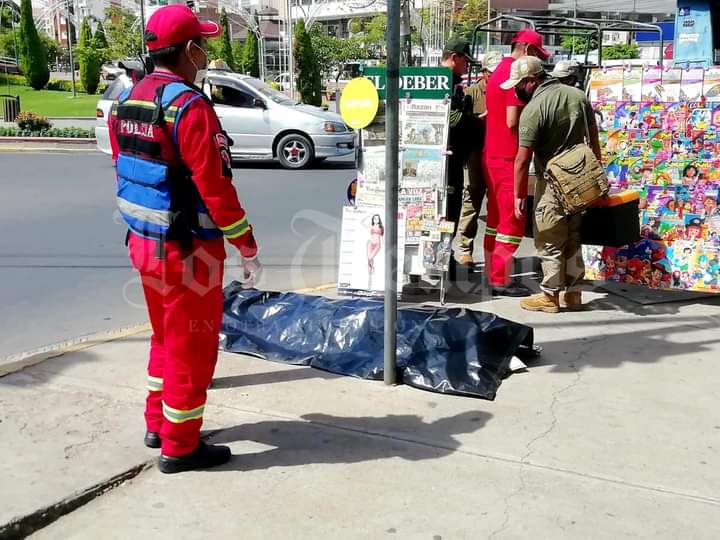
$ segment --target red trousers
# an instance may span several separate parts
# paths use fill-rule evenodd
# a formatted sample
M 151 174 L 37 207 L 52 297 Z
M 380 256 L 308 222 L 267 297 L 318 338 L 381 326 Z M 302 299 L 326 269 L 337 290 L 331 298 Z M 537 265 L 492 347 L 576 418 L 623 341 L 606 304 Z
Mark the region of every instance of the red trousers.
M 487 182 L 488 192 L 487 221 L 484 243 L 486 267 L 486 275 L 490 284 L 494 286 L 505 286 L 509 284 L 513 256 L 520 244 L 525 231 L 525 217 L 519 219 L 515 218 L 514 197 L 514 159 L 498 158 L 489 157 L 486 153 L 485 158 L 489 181 Z
M 195 240 L 191 254 L 181 252 L 176 242 L 166 242 L 165 257 L 157 257 L 157 242 L 131 234 L 129 240 L 129 252 L 132 263 L 140 274 L 153 332 L 148 365 L 148 392 L 145 414 L 147 430 L 160 433 L 163 456 L 180 456 L 190 453 L 198 446 L 208 386 L 211 382 L 217 359 L 220 326 L 223 306 L 222 285 L 225 250 L 222 238 L 209 241 Z

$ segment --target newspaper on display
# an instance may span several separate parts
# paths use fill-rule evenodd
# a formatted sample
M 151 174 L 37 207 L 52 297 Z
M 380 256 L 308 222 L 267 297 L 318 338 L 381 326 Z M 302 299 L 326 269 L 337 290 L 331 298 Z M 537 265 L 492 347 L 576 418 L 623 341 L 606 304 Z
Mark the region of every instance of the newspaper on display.
M 401 89 L 402 98 L 399 104 L 400 139 L 398 204 L 399 208 L 398 268 L 398 281 L 402 284 L 404 274 L 436 274 L 446 270 L 449 257 L 438 223 L 445 210 L 446 154 L 449 132 L 450 93 L 452 85 L 452 73 L 446 68 L 402 68 L 401 83 L 413 86 Z M 359 131 L 359 142 L 357 186 L 355 192 L 355 207 L 344 209 L 338 287 L 341 294 L 374 295 L 384 290 L 384 228 L 386 180 L 384 70 L 369 68 L 365 74 L 377 87 L 381 101 L 378 113 L 373 122 Z M 433 250 L 432 261 L 429 255 L 429 249 Z M 423 260 L 423 248 L 428 256 Z

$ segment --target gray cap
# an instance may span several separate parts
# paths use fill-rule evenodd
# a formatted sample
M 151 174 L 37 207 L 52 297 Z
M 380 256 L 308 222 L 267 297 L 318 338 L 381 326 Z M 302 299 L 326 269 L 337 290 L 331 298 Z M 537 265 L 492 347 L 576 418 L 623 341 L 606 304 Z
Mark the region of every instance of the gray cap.
M 579 66 L 577 62 L 573 60 L 560 60 L 555 66 L 553 70 L 550 75 L 555 78 L 563 78 L 568 77 L 573 75 L 577 75 L 577 71 Z
M 483 69 L 488 71 L 492 73 L 501 62 L 503 58 L 502 52 L 494 50 L 496 51 L 491 51 L 486 54 L 483 59 L 482 64 Z
M 543 72 L 544 70 L 542 62 L 539 58 L 532 56 L 523 56 L 513 62 L 510 72 L 510 78 L 499 86 L 503 89 L 508 90 L 515 87 L 522 80 Z

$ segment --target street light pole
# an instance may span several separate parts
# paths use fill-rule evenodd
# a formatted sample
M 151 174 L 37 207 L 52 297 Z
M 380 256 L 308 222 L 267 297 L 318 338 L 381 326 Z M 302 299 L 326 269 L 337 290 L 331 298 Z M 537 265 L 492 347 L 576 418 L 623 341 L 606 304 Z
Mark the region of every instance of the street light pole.
M 290 95 L 291 99 L 294 99 L 295 91 L 294 57 L 293 29 L 291 0 L 286 0 L 287 14 L 287 33 L 286 31 L 288 42 L 288 66 L 290 89 Z
M 141 33 L 142 45 L 141 55 L 144 55 L 147 51 L 146 47 L 145 28 L 145 0 L 139 0 L 140 2 Z
M 388 386 L 396 383 L 397 314 L 397 292 L 398 288 L 397 277 L 398 262 L 397 255 L 398 231 L 398 183 L 399 161 L 399 85 L 400 63 L 400 29 L 401 7 L 399 1 L 388 1 L 387 6 L 387 65 L 386 88 L 386 116 L 385 120 L 386 138 L 386 173 L 385 218 L 386 229 L 385 240 L 385 262 L 384 329 L 384 381 Z
M 77 97 L 76 84 L 75 72 L 74 59 L 72 47 L 71 35 L 70 22 L 70 4 L 71 0 L 67 0 L 66 5 L 66 29 L 71 73 L 72 80 L 73 98 Z

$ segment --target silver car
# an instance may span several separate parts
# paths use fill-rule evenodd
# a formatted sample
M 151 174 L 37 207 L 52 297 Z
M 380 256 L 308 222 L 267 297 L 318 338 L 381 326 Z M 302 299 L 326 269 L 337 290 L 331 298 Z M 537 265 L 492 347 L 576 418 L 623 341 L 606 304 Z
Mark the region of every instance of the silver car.
M 305 168 L 330 157 L 349 155 L 355 149 L 355 132 L 345 125 L 340 116 L 316 107 L 300 104 L 281 92 L 254 78 L 229 72 L 210 71 L 202 88 L 212 101 L 223 128 L 232 140 L 231 154 L 234 159 L 276 159 L 287 169 Z M 98 105 L 98 124 L 96 131 L 99 148 L 106 152 L 110 152 L 106 120 L 112 101 L 101 101 Z

